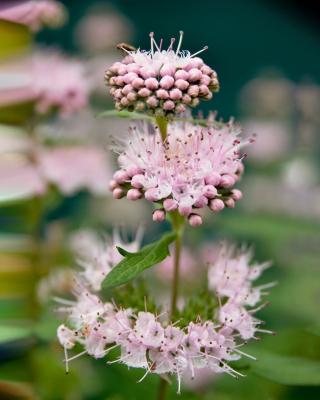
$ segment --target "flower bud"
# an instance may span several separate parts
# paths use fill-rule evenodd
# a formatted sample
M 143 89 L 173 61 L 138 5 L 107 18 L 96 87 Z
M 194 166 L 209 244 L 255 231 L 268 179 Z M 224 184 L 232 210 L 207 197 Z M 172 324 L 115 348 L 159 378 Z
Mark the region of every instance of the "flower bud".
M 142 188 L 144 185 L 145 179 L 144 175 L 140 174 L 138 174 L 133 176 L 131 182 L 131 186 L 138 189 Z
M 225 207 L 225 206 L 224 202 L 220 199 L 213 199 L 215 200 L 211 200 L 209 204 L 209 208 L 214 212 L 218 212 L 222 211 Z
M 142 193 L 137 189 L 131 189 L 129 190 L 128 190 L 127 194 L 127 198 L 134 201 L 140 199 L 142 197 Z
M 188 90 L 188 94 L 192 97 L 197 97 L 199 94 L 199 86 L 197 85 L 191 85 Z
M 158 192 L 157 189 L 153 188 L 148 189 L 145 193 L 145 197 L 148 201 L 152 201 L 153 202 L 159 200 Z
M 175 109 L 175 110 L 178 114 L 182 113 L 186 111 L 186 109 L 185 105 L 184 105 L 180 103 L 180 104 L 177 105 Z
M 175 81 L 175 85 L 178 89 L 182 90 L 182 91 L 187 89 L 189 86 L 189 82 L 185 80 L 181 79 L 179 79 Z
M 123 170 L 119 170 L 114 173 L 113 178 L 118 184 L 122 184 L 126 182 L 129 178 L 127 172 Z
M 153 212 L 152 218 L 154 222 L 161 222 L 165 220 L 166 216 L 166 215 L 165 211 L 161 209 L 158 209 Z
M 234 208 L 235 206 L 235 202 L 232 198 L 228 198 L 225 202 L 225 206 L 229 208 Z
M 160 84 L 161 88 L 165 89 L 169 89 L 173 86 L 174 82 L 174 81 L 173 77 L 167 75 L 165 76 L 160 80 Z
M 133 72 L 128 72 L 130 73 L 125 74 L 123 78 L 123 80 L 126 84 L 130 84 L 132 83 L 134 79 L 138 78 L 137 74 Z
M 230 175 L 224 175 L 221 177 L 220 184 L 221 186 L 227 188 L 232 187 L 235 183 L 235 178 Z
M 198 208 L 202 208 L 206 206 L 208 203 L 208 198 L 205 196 L 200 196 L 195 203 L 194 206 Z
M 201 216 L 197 214 L 191 214 L 188 219 L 189 224 L 193 227 L 197 227 L 203 224 L 201 223 L 203 222 Z
M 145 88 L 143 88 L 138 91 L 138 95 L 142 97 L 147 97 L 151 94 L 150 90 L 144 87 Z
M 132 85 L 128 84 L 127 85 L 126 84 L 122 90 L 122 94 L 127 95 L 131 92 L 132 92 L 133 88 Z
M 118 183 L 113 179 L 109 182 L 109 187 L 110 191 L 113 191 L 117 186 L 118 188 Z
M 159 100 L 154 96 L 150 96 L 147 100 L 146 102 L 150 108 L 156 108 L 158 106 L 159 102 Z
M 169 98 L 169 94 L 166 90 L 162 89 L 158 89 L 160 90 L 157 90 L 156 94 L 159 99 L 161 99 L 165 100 Z
M 122 189 L 120 188 L 115 188 L 113 191 L 113 197 L 116 199 L 121 199 L 124 195 L 124 193 Z
M 128 93 L 127 98 L 129 102 L 133 102 L 137 99 L 137 95 L 136 92 L 132 91 L 133 92 Z
M 173 110 L 175 107 L 175 106 L 174 102 L 170 100 L 166 100 L 163 104 L 163 109 L 167 111 Z
M 242 193 L 241 191 L 237 189 L 233 189 L 232 191 L 232 195 L 231 195 L 234 200 L 237 201 L 241 199 L 242 199 Z
M 188 81 L 189 77 L 189 73 L 186 71 L 182 69 L 181 69 L 177 71 L 176 71 L 175 75 L 175 79 L 179 80 L 180 79 L 187 81 Z
M 168 212 L 176 210 L 178 206 L 176 200 L 170 199 L 165 199 L 163 203 L 164 209 Z
M 211 185 L 206 185 L 204 188 L 203 194 L 208 198 L 214 198 L 217 194 L 217 188 L 216 190 L 215 186 Z
M 189 81 L 194 82 L 198 81 L 202 78 L 202 74 L 200 70 L 196 68 L 192 68 L 189 72 Z
M 169 91 L 171 92 L 169 94 L 171 99 L 174 100 L 178 100 L 182 97 L 182 93 L 179 89 L 176 88 Z
M 131 84 L 132 84 L 133 88 L 137 89 L 141 88 L 144 84 L 144 80 L 140 78 L 137 78 L 133 80 Z
M 153 90 L 157 89 L 159 85 L 159 84 L 156 78 L 149 78 L 145 80 L 145 85 L 148 89 Z

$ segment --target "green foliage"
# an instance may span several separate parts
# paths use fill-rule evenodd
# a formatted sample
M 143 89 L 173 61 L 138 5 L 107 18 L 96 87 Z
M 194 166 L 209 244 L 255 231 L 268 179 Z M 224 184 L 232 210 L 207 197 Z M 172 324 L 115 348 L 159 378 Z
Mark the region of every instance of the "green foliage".
M 98 117 L 105 118 L 120 118 L 124 119 L 143 120 L 149 120 L 151 121 L 155 119 L 149 115 L 132 111 L 122 110 L 123 111 L 112 110 L 108 110 L 98 114 Z
M 182 312 L 177 311 L 175 318 L 181 320 L 181 324 L 184 326 L 193 321 L 198 317 L 203 321 L 212 320 L 214 315 L 215 310 L 218 304 L 216 299 L 213 293 L 206 289 L 204 289 L 199 293 L 197 293 L 190 297 L 189 298 Z
M 0 343 L 12 342 L 13 341 L 27 338 L 31 336 L 32 334 L 31 328 L 29 327 L 10 325 L 3 325 L 1 326 L 0 327 Z
M 0 35 L 1 39 L 0 44 L 0 57 L 1 59 L 15 55 L 25 50 L 30 46 L 31 40 L 31 36 L 30 32 L 28 28 L 22 25 L 11 22 L 0 20 Z
M 144 310 L 146 307 L 148 312 L 151 312 L 156 314 L 160 314 L 160 311 L 155 302 L 153 298 L 149 293 L 144 280 L 138 278 L 137 280 L 130 282 L 126 285 L 118 287 L 113 289 L 111 294 L 117 306 L 125 308 L 131 308 L 137 310 Z
M 164 235 L 161 239 L 144 247 L 138 253 L 129 253 L 123 249 L 119 249 L 120 254 L 126 257 L 118 264 L 117 264 L 107 276 L 102 285 L 104 289 L 115 287 L 127 283 L 136 277 L 146 269 L 151 267 L 157 264 L 166 258 L 169 254 L 168 246 L 175 240 L 177 234 L 169 233 Z
M 320 385 L 320 362 L 300 357 L 287 356 L 276 354 L 260 349 L 258 352 L 259 360 L 251 363 L 251 367 L 254 373 L 278 383 L 286 385 L 307 386 Z

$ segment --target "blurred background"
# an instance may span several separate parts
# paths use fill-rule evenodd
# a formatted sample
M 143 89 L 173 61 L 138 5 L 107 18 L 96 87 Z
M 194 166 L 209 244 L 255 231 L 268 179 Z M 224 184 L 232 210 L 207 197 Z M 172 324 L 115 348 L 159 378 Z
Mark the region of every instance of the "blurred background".
M 149 204 L 142 202 L 114 201 L 108 193 L 108 181 L 115 166 L 115 159 L 109 148 L 111 136 L 127 130 L 127 120 L 97 118 L 99 112 L 114 107 L 103 82 L 104 70 L 121 56 L 115 45 L 123 41 L 148 50 L 150 30 L 167 41 L 181 29 L 185 31 L 184 48 L 194 52 L 208 44 L 209 48 L 203 55 L 205 62 L 217 71 L 222 89 L 211 102 L 201 104 L 201 111 L 217 110 L 222 118 L 235 117 L 247 135 L 257 133 L 257 141 L 248 151 L 246 170 L 240 185 L 245 197 L 234 210 L 227 210 L 217 216 L 208 215 L 202 229 L 188 229 L 186 240 L 194 257 L 184 283 L 190 287 L 190 276 L 205 275 L 205 267 L 199 255 L 222 239 L 254 245 L 257 261 L 272 260 L 274 266 L 266 272 L 265 281 L 277 281 L 278 285 L 270 291 L 270 305 L 258 314 L 276 334 L 247 347 L 250 354 L 274 353 L 275 359 L 252 368 L 244 379 L 236 380 L 230 377 L 199 376 L 195 381 L 186 381 L 181 399 L 250 400 L 315 400 L 320 398 L 320 160 L 320 18 L 319 7 L 312 2 L 260 0 L 190 1 L 85 1 L 68 0 L 60 3 L 58 8 L 36 13 L 28 9 L 7 13 L 8 4 L 29 2 L 0 2 L 0 398 L 57 400 L 104 399 L 113 400 L 155 398 L 158 378 L 150 375 L 139 386 L 135 383 L 143 373 L 83 357 L 75 361 L 68 376 L 64 374 L 63 353 L 54 336 L 59 321 L 54 312 L 53 294 L 62 295 L 70 289 L 70 272 L 75 264 L 72 244 L 80 231 L 111 233 L 113 226 L 126 228 L 129 239 L 143 224 L 147 243 L 168 227 L 151 223 Z M 172 275 L 168 272 L 155 274 L 162 297 Z M 293 370 L 284 373 L 280 364 L 284 360 L 290 361 Z M 169 398 L 177 398 L 173 384 Z M 53 86 L 57 92 L 46 97 Z

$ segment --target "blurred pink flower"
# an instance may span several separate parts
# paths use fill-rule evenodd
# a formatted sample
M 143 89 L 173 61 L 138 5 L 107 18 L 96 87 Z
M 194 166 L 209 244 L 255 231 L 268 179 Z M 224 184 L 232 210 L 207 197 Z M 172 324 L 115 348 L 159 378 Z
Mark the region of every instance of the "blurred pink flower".
M 37 167 L 25 159 L 3 157 L 0 162 L 0 201 L 14 200 L 24 198 L 29 198 L 38 195 L 43 195 L 46 191 L 46 185 Z
M 39 151 L 39 165 L 41 172 L 47 181 L 58 186 L 61 192 L 67 196 L 81 189 L 87 189 L 95 194 L 106 194 L 108 191 L 108 181 L 110 177 L 110 171 L 106 164 L 106 156 L 103 150 L 94 147 L 72 146 L 68 147 L 60 147 Z
M 36 53 L 30 60 L 20 60 L 14 65 L 4 66 L 1 68 L 0 79 L 5 82 L 1 85 L 0 98 L 0 105 L 10 105 L 30 101 L 35 102 L 35 108 L 38 113 L 44 114 L 56 108 L 62 117 L 83 109 L 87 106 L 89 91 L 89 85 L 85 76 L 84 68 L 80 62 L 74 60 L 70 60 L 56 52 L 45 51 Z
M 180 271 L 180 275 L 181 279 L 189 280 L 193 278 L 197 272 L 197 263 L 195 259 L 192 255 L 190 250 L 187 248 L 182 248 L 181 260 L 180 264 L 181 266 Z M 160 279 L 165 282 L 171 281 L 173 278 L 173 267 L 174 251 L 170 251 L 171 255 L 169 256 L 155 268 L 155 272 Z
M 38 31 L 44 26 L 55 28 L 60 26 L 66 21 L 66 10 L 62 4 L 54 0 L 23 1 L 18 0 L 14 1 L 3 1 L 0 5 L 0 19 L 9 21 L 29 26 L 32 31 Z

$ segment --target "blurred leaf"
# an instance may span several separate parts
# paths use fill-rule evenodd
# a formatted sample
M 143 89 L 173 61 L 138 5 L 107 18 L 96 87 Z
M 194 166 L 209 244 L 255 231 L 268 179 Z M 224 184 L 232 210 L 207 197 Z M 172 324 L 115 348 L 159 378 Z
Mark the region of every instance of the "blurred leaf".
M 0 20 L 0 35 L 1 39 L 0 44 L 0 58 L 9 57 L 25 50 L 28 48 L 31 42 L 31 34 L 29 30 L 26 26 L 7 21 Z
M 110 118 L 123 118 L 127 119 L 146 120 L 153 120 L 153 117 L 149 116 L 150 115 L 134 112 L 132 110 L 132 112 L 124 110 L 120 111 L 114 110 L 108 110 L 98 114 L 98 117 L 105 118 L 103 117 Z
M 5 381 L 1 380 L 3 381 L 0 381 L 0 398 L 4 400 L 7 399 L 13 400 L 17 399 L 31 400 L 36 399 L 36 397 L 30 385 L 25 383 L 15 382 Z
M 316 386 L 320 385 L 320 362 L 311 360 L 305 358 L 280 355 L 258 350 L 258 361 L 250 363 L 253 371 L 258 375 L 284 385 L 307 386 Z
M 10 105 L 0 106 L 0 124 L 7 124 L 22 125 L 26 123 L 30 118 L 33 114 L 34 108 L 34 104 L 31 102 L 22 102 L 24 103 L 14 104 Z
M 0 326 L 0 343 L 4 343 L 22 339 L 31 336 L 32 332 L 30 328 L 26 327 L 18 326 L 17 326 L 4 325 Z
M 103 288 L 109 288 L 121 285 L 133 279 L 146 269 L 149 268 L 165 259 L 169 254 L 168 245 L 174 241 L 176 237 L 176 233 L 170 233 L 165 235 L 159 240 L 144 247 L 138 253 L 131 253 L 127 252 L 123 249 L 119 249 L 120 254 L 125 255 L 125 258 L 118 264 L 112 270 L 107 276 L 103 283 Z

